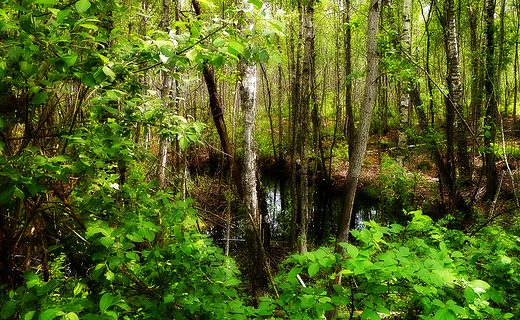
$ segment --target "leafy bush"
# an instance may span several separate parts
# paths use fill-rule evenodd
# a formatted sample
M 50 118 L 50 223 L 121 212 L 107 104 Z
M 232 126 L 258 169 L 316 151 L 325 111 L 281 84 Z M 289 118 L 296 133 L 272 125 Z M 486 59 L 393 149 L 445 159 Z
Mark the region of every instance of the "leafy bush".
M 507 319 L 520 317 L 519 296 L 520 282 L 517 275 L 520 265 L 512 255 L 518 253 L 518 237 L 501 235 L 489 229 L 479 236 L 487 240 L 470 238 L 458 231 L 449 231 L 441 225 L 433 223 L 430 218 L 418 211 L 409 213 L 411 220 L 406 226 L 396 224 L 386 227 L 372 221 L 367 223 L 367 228 L 352 232 L 356 239 L 356 244 L 342 243 L 347 252 L 346 256 L 335 255 L 327 247 L 300 255 L 293 255 L 286 261 L 287 271 L 277 279 L 281 291 L 279 297 L 264 299 L 258 313 L 275 319 L 281 314 L 288 319 L 319 319 L 325 311 L 338 308 L 340 315 L 358 314 L 363 319 L 378 319 L 391 315 L 403 319 Z M 330 282 L 335 276 L 343 276 L 342 285 L 334 285 L 333 290 L 327 289 Z M 304 278 L 305 288 L 297 278 Z

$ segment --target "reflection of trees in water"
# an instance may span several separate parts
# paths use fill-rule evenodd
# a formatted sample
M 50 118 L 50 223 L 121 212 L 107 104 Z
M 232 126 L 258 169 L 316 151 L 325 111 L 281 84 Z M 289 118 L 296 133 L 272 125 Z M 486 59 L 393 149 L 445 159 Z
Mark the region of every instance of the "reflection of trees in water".
M 318 185 L 309 187 L 313 195 L 313 205 L 312 207 L 308 234 L 315 245 L 324 245 L 336 234 L 338 214 L 341 207 L 343 195 L 341 191 L 329 186 Z M 289 186 L 281 179 L 277 177 L 271 177 L 263 179 L 263 185 L 265 189 L 269 216 L 269 221 L 271 225 L 273 240 L 282 241 L 288 240 L 288 236 L 291 212 L 291 202 L 289 190 Z M 369 221 L 377 218 L 378 210 L 377 212 L 378 205 L 377 201 L 362 195 L 357 197 L 354 209 L 354 216 L 352 220 L 352 229 L 360 229 L 365 227 L 362 221 Z

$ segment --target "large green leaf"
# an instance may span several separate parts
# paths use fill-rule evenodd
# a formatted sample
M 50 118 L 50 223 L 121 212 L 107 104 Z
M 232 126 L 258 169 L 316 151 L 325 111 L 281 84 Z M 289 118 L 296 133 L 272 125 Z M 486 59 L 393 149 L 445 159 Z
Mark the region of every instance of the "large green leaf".
M 82 13 L 88 10 L 91 6 L 91 4 L 89 0 L 79 0 L 79 1 L 75 3 L 75 7 L 78 12 L 78 13 Z
M 101 298 L 99 304 L 99 305 L 101 312 L 104 312 L 110 307 L 114 304 L 114 299 L 115 297 L 110 293 L 105 293 Z
M 229 48 L 231 48 L 234 52 L 243 55 L 245 54 L 246 46 L 240 42 L 234 40 L 230 40 L 232 41 L 229 41 Z

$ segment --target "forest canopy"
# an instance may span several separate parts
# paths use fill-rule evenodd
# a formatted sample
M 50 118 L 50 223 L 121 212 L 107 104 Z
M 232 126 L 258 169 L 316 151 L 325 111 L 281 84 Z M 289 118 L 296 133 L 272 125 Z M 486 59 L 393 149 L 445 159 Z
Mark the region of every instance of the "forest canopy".
M 365 1 L 198 1 L 0 0 L 0 305 L 0 319 L 519 319 L 520 315 L 518 168 L 520 159 L 517 120 L 520 26 L 519 0 Z M 363 217 L 359 206 L 364 200 L 369 203 L 369 217 Z

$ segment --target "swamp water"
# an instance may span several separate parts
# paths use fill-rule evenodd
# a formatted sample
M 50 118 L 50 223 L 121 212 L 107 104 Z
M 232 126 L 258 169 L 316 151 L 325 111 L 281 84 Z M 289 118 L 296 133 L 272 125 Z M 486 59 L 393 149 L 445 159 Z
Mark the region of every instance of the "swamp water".
M 342 204 L 343 192 L 329 187 L 311 186 L 310 189 L 312 200 L 312 206 L 310 217 L 308 235 L 310 240 L 317 245 L 322 245 L 327 243 L 331 238 L 335 237 L 337 228 L 338 216 Z M 265 192 L 272 235 L 272 239 L 276 241 L 288 241 L 291 215 L 290 182 L 281 179 L 267 178 L 262 181 Z M 361 229 L 365 227 L 362 221 L 376 220 L 380 220 L 377 200 L 368 197 L 361 192 L 356 196 L 356 200 L 353 211 L 354 212 L 351 224 L 351 229 Z

